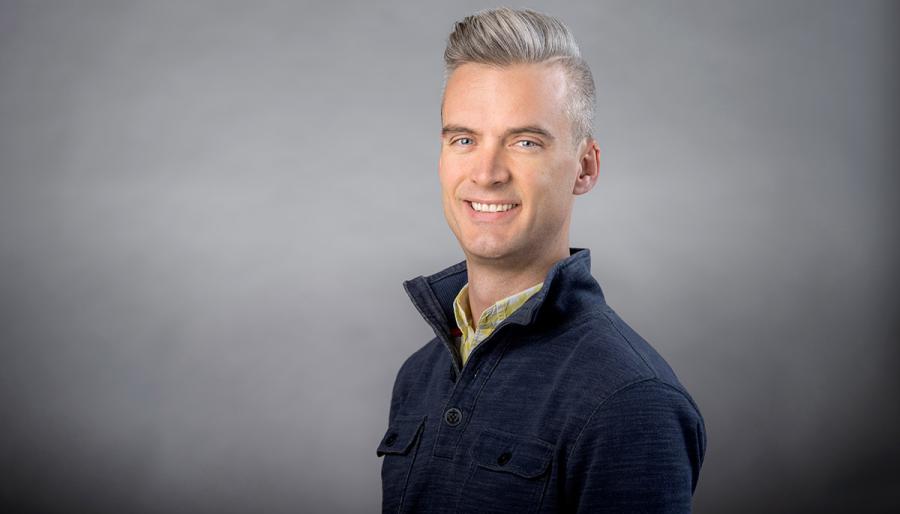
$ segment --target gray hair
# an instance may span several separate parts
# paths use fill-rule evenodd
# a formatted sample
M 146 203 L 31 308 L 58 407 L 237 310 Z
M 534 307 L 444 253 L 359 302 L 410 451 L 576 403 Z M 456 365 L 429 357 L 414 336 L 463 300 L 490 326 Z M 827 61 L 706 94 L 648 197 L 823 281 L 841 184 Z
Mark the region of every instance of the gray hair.
M 567 113 L 573 124 L 573 141 L 578 142 L 592 134 L 595 87 L 591 71 L 586 61 L 581 57 L 579 48 L 572 34 L 563 22 L 556 18 L 528 9 L 517 10 L 503 7 L 494 9 L 479 11 L 457 22 L 448 40 L 444 54 L 445 70 L 444 84 L 455 69 L 466 63 L 475 63 L 502 66 L 530 63 L 559 63 L 566 74 L 570 88 L 570 99 L 567 106 Z

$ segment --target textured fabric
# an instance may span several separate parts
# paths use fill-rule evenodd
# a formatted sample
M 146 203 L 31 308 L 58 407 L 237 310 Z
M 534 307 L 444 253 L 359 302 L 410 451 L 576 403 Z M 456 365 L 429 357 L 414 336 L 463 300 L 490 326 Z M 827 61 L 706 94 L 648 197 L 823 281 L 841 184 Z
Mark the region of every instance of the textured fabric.
M 453 342 L 454 320 L 453 301 L 468 278 L 464 261 L 428 277 L 419 277 L 403 283 L 413 303 L 437 336 L 411 355 L 401 366 L 394 384 L 386 430 L 376 452 L 382 458 L 383 512 L 465 513 L 640 512 L 689 512 L 706 447 L 705 427 L 698 408 L 662 357 L 606 304 L 601 288 L 591 275 L 589 250 L 571 249 L 571 256 L 556 263 L 546 275 L 542 287 L 483 340 L 462 368 L 459 349 Z
M 467 284 L 462 287 L 454 301 L 454 311 L 456 324 L 461 333 L 460 340 L 460 351 L 462 363 L 464 366 L 469 355 L 475 346 L 491 334 L 497 326 L 541 288 L 541 283 L 497 301 L 483 312 L 474 328 L 470 320 L 473 316 L 470 311 Z

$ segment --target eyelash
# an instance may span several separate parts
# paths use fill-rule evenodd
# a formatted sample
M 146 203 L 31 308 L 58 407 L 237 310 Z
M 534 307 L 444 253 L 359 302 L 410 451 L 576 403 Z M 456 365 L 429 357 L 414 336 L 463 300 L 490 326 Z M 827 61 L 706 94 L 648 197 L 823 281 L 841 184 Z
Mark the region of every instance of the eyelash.
M 535 141 L 527 140 L 520 140 L 514 144 L 525 143 L 530 143 L 527 145 L 520 145 L 521 147 L 526 148 L 534 148 L 542 146 Z M 471 143 L 472 139 L 467 137 L 461 137 L 454 140 L 450 144 L 455 144 L 460 142 L 464 140 L 470 141 Z M 465 147 L 470 145 L 466 144 Z

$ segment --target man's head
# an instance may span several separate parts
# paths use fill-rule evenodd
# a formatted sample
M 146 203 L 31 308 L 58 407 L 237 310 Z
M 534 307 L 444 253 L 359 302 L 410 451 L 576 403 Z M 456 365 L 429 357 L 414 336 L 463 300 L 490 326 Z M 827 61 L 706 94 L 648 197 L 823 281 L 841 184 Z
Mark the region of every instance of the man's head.
M 537 260 L 545 263 L 568 255 L 568 230 L 574 196 L 591 190 L 596 180 L 600 153 L 591 135 L 594 87 L 589 68 L 582 58 L 572 35 L 559 20 L 528 10 L 516 11 L 506 8 L 480 12 L 457 23 L 445 51 L 447 74 L 442 109 L 442 145 L 439 165 L 445 216 L 468 258 L 521 267 Z

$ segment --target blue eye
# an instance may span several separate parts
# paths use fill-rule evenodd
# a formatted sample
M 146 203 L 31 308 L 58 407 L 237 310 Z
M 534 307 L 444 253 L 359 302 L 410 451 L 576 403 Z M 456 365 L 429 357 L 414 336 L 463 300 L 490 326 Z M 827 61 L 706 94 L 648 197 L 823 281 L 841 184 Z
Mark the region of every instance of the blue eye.
M 462 137 L 454 141 L 454 143 L 459 143 L 464 145 L 465 146 L 471 144 L 472 140 L 471 138 L 466 137 Z
M 533 141 L 527 140 L 521 140 L 516 143 L 525 148 L 532 148 L 540 146 L 540 145 Z

